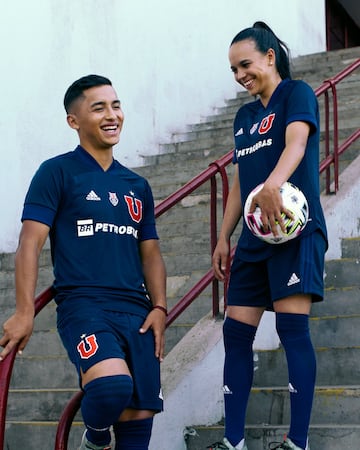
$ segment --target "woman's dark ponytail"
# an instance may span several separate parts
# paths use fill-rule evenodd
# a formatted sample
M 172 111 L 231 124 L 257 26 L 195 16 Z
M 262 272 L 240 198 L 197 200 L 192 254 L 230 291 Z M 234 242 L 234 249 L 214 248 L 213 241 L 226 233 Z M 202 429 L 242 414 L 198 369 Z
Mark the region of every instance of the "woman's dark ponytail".
M 232 45 L 237 42 L 247 39 L 251 39 L 255 42 L 257 50 L 264 54 L 271 48 L 275 51 L 276 61 L 276 67 L 282 79 L 291 78 L 290 63 L 290 51 L 286 44 L 275 35 L 275 34 L 267 24 L 261 21 L 258 21 L 254 23 L 253 27 L 247 28 L 238 33 L 231 42 Z

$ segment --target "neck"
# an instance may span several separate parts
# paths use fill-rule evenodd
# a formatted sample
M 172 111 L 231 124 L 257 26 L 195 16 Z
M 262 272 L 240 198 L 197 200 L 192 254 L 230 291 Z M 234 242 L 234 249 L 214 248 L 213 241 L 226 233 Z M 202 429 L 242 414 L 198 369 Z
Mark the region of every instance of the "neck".
M 87 147 L 86 147 L 81 144 L 80 144 L 84 149 L 86 151 L 93 157 L 102 168 L 105 171 L 110 167 L 113 161 L 113 149 L 114 148 L 110 147 L 106 149 L 94 149 Z
M 280 76 L 279 75 L 271 81 L 268 88 L 260 97 L 260 99 L 264 107 L 266 107 L 268 104 L 272 95 L 276 89 L 279 84 L 280 84 L 282 80 Z

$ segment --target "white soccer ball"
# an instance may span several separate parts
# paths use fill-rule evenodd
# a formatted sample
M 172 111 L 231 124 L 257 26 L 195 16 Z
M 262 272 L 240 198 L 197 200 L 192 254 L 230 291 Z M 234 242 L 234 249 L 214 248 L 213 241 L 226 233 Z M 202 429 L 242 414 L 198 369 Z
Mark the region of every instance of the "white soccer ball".
M 283 212 L 282 216 L 285 226 L 287 232 L 283 232 L 277 223 L 278 236 L 275 236 L 271 230 L 265 232 L 261 218 L 261 211 L 258 205 L 253 213 L 249 212 L 253 197 L 262 189 L 263 183 L 251 191 L 244 205 L 244 219 L 251 232 L 257 237 L 270 244 L 281 244 L 297 237 L 305 227 L 308 220 L 309 213 L 307 200 L 302 191 L 290 182 L 286 182 L 281 186 L 280 191 L 284 207 L 294 215 L 294 220 Z

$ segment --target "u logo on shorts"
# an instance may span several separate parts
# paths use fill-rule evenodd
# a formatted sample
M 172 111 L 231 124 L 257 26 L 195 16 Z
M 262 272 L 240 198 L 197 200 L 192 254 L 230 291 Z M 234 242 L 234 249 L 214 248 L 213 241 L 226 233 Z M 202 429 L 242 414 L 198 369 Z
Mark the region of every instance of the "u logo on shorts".
M 94 355 L 98 349 L 99 348 L 96 337 L 93 333 L 92 335 L 88 336 L 82 336 L 82 338 L 81 342 L 77 345 L 77 349 L 82 359 L 88 359 Z

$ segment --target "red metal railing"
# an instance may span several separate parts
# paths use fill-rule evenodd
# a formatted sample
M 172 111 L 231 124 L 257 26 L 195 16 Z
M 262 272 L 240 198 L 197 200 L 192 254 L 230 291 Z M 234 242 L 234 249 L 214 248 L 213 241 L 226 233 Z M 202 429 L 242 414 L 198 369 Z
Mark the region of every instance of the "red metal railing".
M 330 79 L 324 81 L 322 85 L 314 91 L 318 98 L 323 96 L 324 101 L 325 137 L 325 157 L 320 164 L 320 174 L 325 171 L 326 177 L 325 189 L 327 194 L 331 194 L 331 168 L 333 168 L 334 194 L 339 190 L 339 158 L 360 136 L 360 129 L 358 129 L 345 139 L 340 146 L 339 139 L 339 130 L 338 126 L 339 122 L 338 111 L 338 99 L 336 87 L 339 83 L 360 67 L 360 58 L 338 74 Z M 331 134 L 330 125 L 333 124 L 333 143 L 332 152 L 330 147 L 331 139 Z
M 320 173 L 325 171 L 326 177 L 326 194 L 331 193 L 331 168 L 333 168 L 334 194 L 339 190 L 339 156 L 349 148 L 360 136 L 360 128 L 355 131 L 339 145 L 337 93 L 336 85 L 356 70 L 360 65 L 360 58 L 334 77 L 324 82 L 315 92 L 318 98 L 324 94 L 325 120 L 325 156 L 320 165 Z M 217 187 L 216 176 L 220 175 L 222 183 L 222 203 L 224 211 L 229 189 L 229 185 L 226 170 L 232 159 L 232 151 L 231 151 L 213 163 L 205 170 L 155 207 L 155 216 L 159 217 L 209 180 L 211 184 L 210 215 L 210 235 L 211 253 L 215 249 L 217 237 Z M 167 318 L 167 326 L 174 322 L 179 315 L 198 297 L 200 293 L 212 283 L 212 301 L 213 315 L 216 316 L 219 312 L 219 286 L 211 268 L 192 289 L 171 309 Z M 5 420 L 10 380 L 17 349 L 14 349 L 0 365 L 0 450 L 4 450 Z M 80 406 L 83 392 L 79 391 L 72 398 L 61 415 L 57 429 L 55 445 L 54 450 L 67 450 L 68 437 L 73 420 Z M 35 299 L 35 316 L 54 298 L 54 289 L 50 286 Z M 333 147 L 331 152 L 330 146 L 331 136 L 330 124 L 333 123 Z M 226 282 L 224 288 L 224 295 L 226 304 Z M 332 101 L 330 101 L 329 91 L 331 95 Z M 230 254 L 233 256 L 234 248 Z

